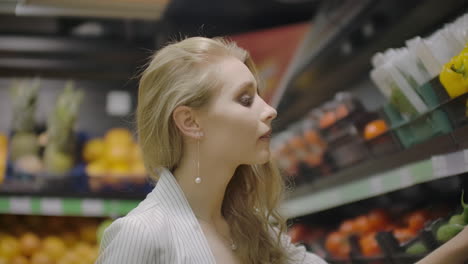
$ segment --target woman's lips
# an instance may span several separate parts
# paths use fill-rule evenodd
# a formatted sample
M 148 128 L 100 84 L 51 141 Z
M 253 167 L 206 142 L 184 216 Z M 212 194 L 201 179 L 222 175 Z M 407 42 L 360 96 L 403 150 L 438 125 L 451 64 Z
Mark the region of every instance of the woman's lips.
M 268 132 L 267 134 L 259 138 L 262 139 L 270 139 L 271 137 L 271 132 Z

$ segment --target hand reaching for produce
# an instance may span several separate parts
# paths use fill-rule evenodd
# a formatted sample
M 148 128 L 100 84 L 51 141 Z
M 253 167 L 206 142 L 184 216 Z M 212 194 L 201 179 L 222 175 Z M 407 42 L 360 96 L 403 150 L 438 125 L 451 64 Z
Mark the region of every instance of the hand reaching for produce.
M 415 264 L 436 264 L 445 263 L 458 264 L 462 264 L 468 259 L 468 255 L 466 253 L 468 249 L 468 229 L 466 226 L 461 232 L 427 256 Z

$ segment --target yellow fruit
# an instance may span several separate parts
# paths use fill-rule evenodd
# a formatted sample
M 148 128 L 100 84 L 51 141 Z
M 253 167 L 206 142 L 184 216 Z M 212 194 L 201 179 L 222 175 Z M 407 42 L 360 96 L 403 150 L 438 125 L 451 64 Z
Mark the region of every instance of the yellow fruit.
M 28 257 L 32 255 L 40 248 L 41 244 L 41 242 L 38 236 L 30 232 L 27 232 L 20 237 L 20 242 L 19 240 L 21 252 L 23 255 Z
M 97 160 L 90 163 L 86 166 L 86 173 L 91 177 L 97 177 L 102 176 L 106 174 L 108 170 L 106 161 L 102 160 Z
M 65 244 L 60 238 L 53 236 L 48 236 L 50 237 L 46 237 L 43 241 L 42 248 L 43 252 L 47 254 L 53 260 L 57 260 L 66 253 L 67 248 L 66 248 Z
M 132 143 L 133 141 L 133 137 L 131 133 L 128 129 L 124 128 L 111 128 L 106 134 L 104 138 L 106 145 L 110 145 L 119 144 L 128 145 Z
M 74 232 L 68 231 L 66 231 L 61 234 L 61 238 L 64 242 L 67 247 L 70 248 L 76 245 L 76 244 L 78 240 L 78 236 Z
M 73 253 L 74 252 L 81 258 L 86 258 L 86 257 L 94 252 L 92 248 L 89 244 L 83 242 L 79 242 L 73 249 Z
M 105 145 L 103 140 L 101 139 L 93 139 L 89 141 L 88 141 L 85 146 L 83 152 L 83 157 L 86 162 L 91 162 L 98 159 L 102 158 L 104 154 Z
M 82 262 L 82 260 L 75 252 L 71 251 L 72 252 L 67 252 L 63 257 L 56 262 L 56 264 L 81 264 Z
M 7 259 L 10 259 L 16 256 L 20 255 L 20 246 L 18 240 L 11 236 L 5 236 L 1 239 L 0 244 L 0 256 L 1 256 Z
M 131 156 L 131 145 L 117 144 L 113 144 L 115 145 L 106 145 L 105 150 L 105 155 L 104 155 L 107 162 L 112 166 L 112 164 L 118 163 L 127 162 L 130 160 Z
M 0 256 L 0 264 L 9 264 L 9 260 L 6 258 L 2 256 Z
M 37 252 L 31 257 L 30 264 L 54 264 L 54 262 L 49 255 L 42 251 L 38 251 L 40 252 Z
M 14 257 L 11 261 L 11 264 L 29 264 L 29 260 L 25 257 L 23 256 L 18 256 Z
M 115 163 L 111 166 L 110 166 L 108 170 L 109 174 L 116 178 L 126 177 L 126 176 L 130 175 L 130 167 L 128 163 L 124 162 L 119 162 L 121 163 Z
M 2 133 L 0 133 L 0 149 L 6 149 L 8 145 L 8 139 L 6 135 Z

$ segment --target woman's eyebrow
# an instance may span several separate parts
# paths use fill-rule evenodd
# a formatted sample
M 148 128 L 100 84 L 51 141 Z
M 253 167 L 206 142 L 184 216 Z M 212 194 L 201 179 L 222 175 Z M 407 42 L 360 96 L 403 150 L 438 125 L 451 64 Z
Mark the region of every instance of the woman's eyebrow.
M 253 89 L 257 90 L 257 93 L 258 91 L 258 89 L 256 89 L 254 82 L 250 81 L 248 81 L 243 83 L 239 86 L 238 91 L 243 91 L 249 88 L 252 89 Z

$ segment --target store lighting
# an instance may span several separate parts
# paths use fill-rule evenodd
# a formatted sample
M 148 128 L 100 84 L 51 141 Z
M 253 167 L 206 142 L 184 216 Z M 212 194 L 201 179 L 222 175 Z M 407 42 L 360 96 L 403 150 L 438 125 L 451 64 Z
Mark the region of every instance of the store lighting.
M 19 16 L 57 16 L 80 17 L 97 17 L 120 18 L 128 18 L 152 20 L 156 20 L 160 18 L 168 4 L 170 0 L 82 0 L 78 1 L 68 0 L 5 0 L 0 2 L 0 13 L 13 13 Z

